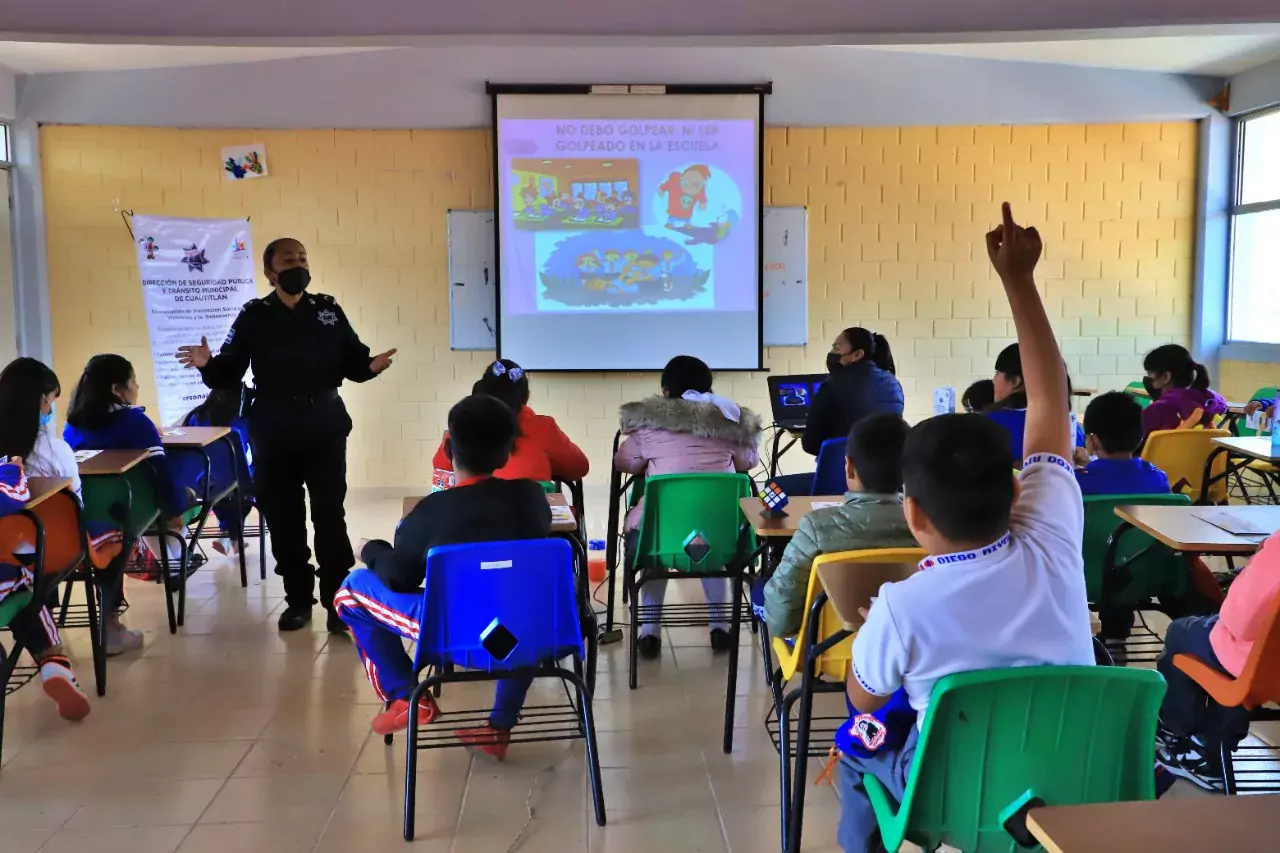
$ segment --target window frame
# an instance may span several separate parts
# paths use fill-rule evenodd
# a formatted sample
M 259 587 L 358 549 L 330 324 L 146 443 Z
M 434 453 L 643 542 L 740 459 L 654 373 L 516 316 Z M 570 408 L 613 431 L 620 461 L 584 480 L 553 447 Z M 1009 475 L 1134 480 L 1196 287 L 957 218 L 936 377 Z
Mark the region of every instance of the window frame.
M 1280 210 L 1280 195 L 1270 200 L 1242 203 L 1245 175 L 1244 162 L 1248 122 L 1280 114 L 1280 105 L 1275 105 L 1237 116 L 1232 121 L 1231 143 L 1232 149 L 1232 173 L 1228 213 L 1225 317 L 1226 339 L 1219 356 L 1226 360 L 1280 362 L 1280 342 L 1255 341 L 1235 337 L 1233 325 L 1233 309 L 1236 290 L 1235 274 L 1237 223 L 1241 216 Z
M 10 123 L 0 119 L 0 168 L 8 169 L 12 167 L 12 143 L 13 137 Z

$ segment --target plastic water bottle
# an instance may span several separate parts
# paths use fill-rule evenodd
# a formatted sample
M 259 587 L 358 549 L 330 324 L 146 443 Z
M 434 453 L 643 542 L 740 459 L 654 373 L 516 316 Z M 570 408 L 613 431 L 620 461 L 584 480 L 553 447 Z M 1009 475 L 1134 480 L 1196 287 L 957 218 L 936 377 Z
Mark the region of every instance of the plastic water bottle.
M 589 580 L 593 583 L 599 583 L 605 580 L 607 576 L 606 543 L 605 535 L 598 521 L 591 521 L 588 526 L 588 557 L 587 564 Z
M 1280 456 L 1280 430 L 1277 430 L 1274 416 L 1270 421 L 1271 439 L 1270 447 L 1272 458 Z

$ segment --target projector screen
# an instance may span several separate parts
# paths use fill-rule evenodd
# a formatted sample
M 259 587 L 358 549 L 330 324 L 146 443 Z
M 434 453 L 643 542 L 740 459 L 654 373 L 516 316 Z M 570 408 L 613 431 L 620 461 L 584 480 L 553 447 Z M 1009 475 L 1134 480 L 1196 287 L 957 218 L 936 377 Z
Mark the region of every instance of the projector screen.
M 499 264 L 498 354 L 532 370 L 660 370 L 673 355 L 698 355 L 714 369 L 753 370 L 762 368 L 761 273 L 760 254 L 761 94 L 495 94 L 496 227 Z

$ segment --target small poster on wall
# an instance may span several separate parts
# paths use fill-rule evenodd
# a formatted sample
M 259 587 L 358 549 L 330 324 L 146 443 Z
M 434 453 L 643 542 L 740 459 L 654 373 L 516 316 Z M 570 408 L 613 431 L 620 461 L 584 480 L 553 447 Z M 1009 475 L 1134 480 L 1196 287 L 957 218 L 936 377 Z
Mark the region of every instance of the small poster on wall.
M 260 142 L 247 145 L 226 147 L 221 149 L 223 168 L 226 179 L 230 181 L 265 177 L 269 174 L 267 168 L 266 146 Z

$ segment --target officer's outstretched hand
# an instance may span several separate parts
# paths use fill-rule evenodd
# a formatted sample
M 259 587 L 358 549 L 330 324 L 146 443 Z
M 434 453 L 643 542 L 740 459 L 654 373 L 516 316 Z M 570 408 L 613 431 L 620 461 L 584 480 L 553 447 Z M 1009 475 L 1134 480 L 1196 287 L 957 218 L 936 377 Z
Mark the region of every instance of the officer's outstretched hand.
M 194 367 L 198 369 L 204 368 L 211 359 L 212 355 L 206 338 L 202 336 L 200 344 L 194 346 L 190 345 L 179 347 L 176 357 L 187 368 Z
M 393 364 L 392 358 L 398 350 L 394 348 L 376 356 L 370 362 L 370 370 L 376 375 L 380 374 Z

